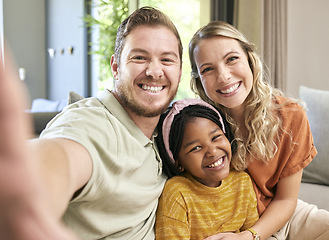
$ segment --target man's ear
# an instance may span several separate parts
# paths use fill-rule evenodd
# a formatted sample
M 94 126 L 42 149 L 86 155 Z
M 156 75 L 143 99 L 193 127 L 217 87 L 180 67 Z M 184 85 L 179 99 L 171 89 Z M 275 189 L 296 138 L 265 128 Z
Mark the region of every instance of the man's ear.
M 111 57 L 110 63 L 111 65 L 112 74 L 115 80 L 119 79 L 118 78 L 118 73 L 119 67 L 117 62 L 113 54 Z

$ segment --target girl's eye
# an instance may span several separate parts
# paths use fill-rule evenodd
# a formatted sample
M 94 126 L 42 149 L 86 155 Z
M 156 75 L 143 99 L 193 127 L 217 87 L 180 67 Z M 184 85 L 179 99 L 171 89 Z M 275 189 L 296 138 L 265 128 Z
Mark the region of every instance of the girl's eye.
M 215 141 L 219 139 L 222 135 L 217 135 L 213 137 L 212 140 L 213 141 Z
M 189 150 L 189 154 L 191 152 L 195 152 L 201 149 L 201 146 L 197 146 L 193 147 L 193 148 Z

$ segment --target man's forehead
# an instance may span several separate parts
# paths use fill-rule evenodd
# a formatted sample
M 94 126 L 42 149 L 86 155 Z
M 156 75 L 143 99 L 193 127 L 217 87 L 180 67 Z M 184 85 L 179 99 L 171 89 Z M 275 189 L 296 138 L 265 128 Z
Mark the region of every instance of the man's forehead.
M 131 52 L 135 52 L 146 53 L 150 51 L 155 49 L 163 54 L 172 54 L 179 55 L 179 43 L 177 38 L 175 34 L 171 30 L 164 26 L 160 25 L 152 26 L 143 25 L 137 27 L 129 33 L 125 40 L 124 50 Z

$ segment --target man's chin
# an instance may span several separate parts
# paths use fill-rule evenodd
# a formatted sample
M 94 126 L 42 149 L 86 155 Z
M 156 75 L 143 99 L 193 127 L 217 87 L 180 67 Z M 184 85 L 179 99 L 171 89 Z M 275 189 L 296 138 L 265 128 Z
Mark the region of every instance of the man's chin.
M 130 110 L 134 112 L 135 114 L 139 116 L 144 117 L 150 118 L 157 117 L 163 113 L 163 112 L 167 110 L 168 106 L 169 105 L 163 105 L 165 106 L 155 108 L 145 107 L 130 107 Z
M 138 98 L 128 97 L 128 95 L 123 94 L 123 91 L 117 91 L 118 98 L 119 100 L 125 108 L 138 116 L 151 118 L 160 116 L 162 113 L 168 109 L 169 105 L 175 97 L 177 90 L 172 93 L 170 98 L 165 102 L 162 101 L 163 104 L 156 100 L 151 101 L 153 100 L 150 99 L 147 101 L 140 100 L 143 98 Z

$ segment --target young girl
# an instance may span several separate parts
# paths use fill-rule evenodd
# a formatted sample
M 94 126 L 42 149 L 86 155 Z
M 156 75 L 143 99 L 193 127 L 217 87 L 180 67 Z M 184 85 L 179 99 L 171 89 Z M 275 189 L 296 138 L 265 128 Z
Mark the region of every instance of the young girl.
M 329 239 L 329 211 L 319 210 L 314 206 L 301 201 L 297 201 L 303 168 L 309 164 L 317 153 L 313 144 L 313 140 L 305 111 L 296 101 L 284 97 L 281 91 L 270 86 L 267 77 L 264 73 L 262 64 L 252 45 L 240 32 L 230 25 L 224 22 L 214 21 L 197 31 L 190 42 L 189 51 L 192 70 L 191 87 L 205 101 L 219 108 L 225 115 L 238 141 L 237 153 L 233 156 L 232 163 L 238 162 L 237 169 L 246 169 L 254 181 L 260 218 L 253 227 L 254 233 L 254 239 L 268 239 L 271 235 L 273 239 L 296 239 L 300 240 L 323 239 Z M 243 234 L 238 235 L 233 239 L 247 239 L 247 231 Z M 223 239 L 221 233 L 208 239 Z M 234 161 L 235 157 L 242 161 Z
M 158 125 L 159 133 L 157 140 L 160 155 L 163 160 L 165 174 L 169 177 L 159 201 L 156 222 L 156 239 L 203 239 L 216 233 L 223 232 L 238 232 L 246 230 L 254 224 L 258 218 L 256 198 L 250 177 L 244 172 L 230 171 L 232 151 L 235 152 L 235 145 L 232 134 L 219 113 L 215 108 L 199 99 L 189 99 L 175 102 L 170 110 L 163 114 Z M 231 150 L 231 141 L 233 141 Z

